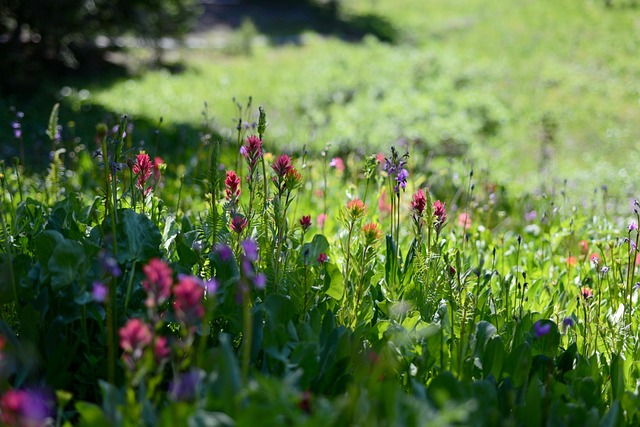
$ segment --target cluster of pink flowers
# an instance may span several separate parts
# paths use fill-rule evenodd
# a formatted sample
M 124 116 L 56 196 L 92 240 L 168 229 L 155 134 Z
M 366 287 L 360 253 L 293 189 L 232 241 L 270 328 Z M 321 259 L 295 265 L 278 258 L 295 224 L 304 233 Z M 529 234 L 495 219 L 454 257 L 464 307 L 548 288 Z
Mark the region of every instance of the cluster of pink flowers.
M 162 318 L 156 313 L 156 309 L 173 296 L 173 307 L 176 318 L 188 335 L 193 333 L 195 326 L 199 324 L 204 315 L 203 299 L 206 285 L 197 277 L 185 275 L 179 276 L 178 283 L 174 285 L 173 272 L 169 266 L 160 259 L 153 258 L 143 268 L 146 277 L 143 281 L 143 286 L 147 293 L 146 305 L 149 309 L 150 316 L 157 322 Z M 166 361 L 170 354 L 170 348 L 167 338 L 155 334 L 153 327 L 139 318 L 132 318 L 127 321 L 119 331 L 120 345 L 123 351 L 123 359 L 129 371 L 135 371 L 139 361 L 143 358 L 146 350 L 151 349 L 156 364 L 160 364 Z M 209 288 L 210 293 L 215 291 L 215 281 L 211 280 Z

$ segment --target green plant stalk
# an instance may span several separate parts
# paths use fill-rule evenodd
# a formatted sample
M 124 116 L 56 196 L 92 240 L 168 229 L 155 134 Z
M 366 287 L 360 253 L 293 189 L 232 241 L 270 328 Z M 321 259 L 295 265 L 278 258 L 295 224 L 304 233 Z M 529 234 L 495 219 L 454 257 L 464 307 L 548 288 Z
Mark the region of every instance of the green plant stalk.
M 207 301 L 211 301 L 206 309 L 205 314 L 203 318 L 202 325 L 202 334 L 198 343 L 198 346 L 196 358 L 196 365 L 204 370 L 204 355 L 206 348 L 207 339 L 210 333 L 210 329 L 209 326 L 211 321 L 212 321 L 215 310 L 216 301 L 215 294 L 211 294 L 207 293 Z
M 351 254 L 350 256 L 352 233 L 353 235 L 353 229 L 355 225 L 354 221 L 349 222 L 349 228 L 347 238 L 346 258 L 345 263 L 344 291 L 343 292 L 343 300 L 345 304 L 348 304 L 347 296 L 348 292 L 349 280 L 349 274 L 350 262 Z
M 366 256 L 368 251 L 371 248 L 368 246 L 363 247 L 363 253 L 361 265 L 359 281 L 356 293 L 356 303 L 353 309 L 354 318 L 353 319 L 353 327 L 357 321 L 357 312 L 360 302 L 362 296 L 365 279 Z
M 127 292 L 125 298 L 124 310 L 125 314 L 128 310 L 128 307 L 132 291 L 137 260 L 133 260 L 132 266 L 127 287 Z
M 4 191 L 2 192 L 3 198 L 2 203 L 0 203 L 0 225 L 4 234 L 5 250 L 8 256 L 8 267 L 13 296 L 15 301 L 14 305 L 19 316 L 22 309 L 20 307 L 15 276 L 13 268 L 13 259 L 9 233 L 7 229 L 7 225 L 5 220 L 4 203 Z
M 460 329 L 459 348 L 458 365 L 459 363 L 458 371 L 459 379 L 462 379 L 463 373 L 463 368 L 464 346 L 464 341 L 466 330 L 465 332 L 466 327 L 467 307 L 467 302 L 468 296 L 465 296 L 465 301 L 461 304 L 463 304 L 463 311 L 462 315 Z
M 601 300 L 602 288 L 602 273 L 599 272 L 597 275 L 598 277 L 598 284 L 597 303 L 597 307 L 595 325 L 597 332 L 600 328 L 600 316 L 601 306 L 602 298 Z M 598 333 L 596 332 L 595 336 L 594 351 L 598 352 Z
M 109 296 L 106 302 L 107 339 L 108 365 L 108 380 L 110 384 L 115 384 L 116 353 L 115 344 L 116 340 L 115 333 L 115 324 L 116 311 L 115 307 L 116 301 L 116 285 L 115 278 L 112 277 L 109 286 Z M 113 210 L 113 206 L 110 202 L 110 187 L 109 183 L 110 175 L 106 137 L 102 137 L 102 149 L 104 164 L 106 198 L 105 196 L 105 222 L 107 213 L 111 211 L 112 222 L 111 220 L 113 237 L 114 241 L 113 248 L 114 256 L 118 248 L 115 242 L 115 213 Z
M 246 385 L 249 371 L 253 331 L 252 324 L 252 319 L 250 295 L 251 293 L 249 288 L 247 285 L 243 291 L 243 340 L 242 363 L 242 380 Z

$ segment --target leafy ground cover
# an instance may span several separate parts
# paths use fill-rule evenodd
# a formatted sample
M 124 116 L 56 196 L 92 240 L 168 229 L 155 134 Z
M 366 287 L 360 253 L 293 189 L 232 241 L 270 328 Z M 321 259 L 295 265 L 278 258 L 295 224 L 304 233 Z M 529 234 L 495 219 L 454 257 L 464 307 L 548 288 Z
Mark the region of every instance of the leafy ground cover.
M 247 425 L 251 423 L 305 425 L 635 425 L 639 422 L 637 282 L 638 202 L 624 218 L 607 213 L 607 200 L 595 199 L 589 212 L 574 207 L 566 192 L 516 198 L 486 172 L 472 170 L 466 162 L 434 162 L 410 145 L 391 147 L 383 152 L 334 156 L 329 151 L 291 156 L 271 142 L 271 129 L 278 129 L 261 108 L 254 123 L 243 119 L 233 140 L 220 139 L 207 119 L 192 161 L 178 166 L 142 151 L 125 117 L 115 128 L 98 123 L 94 137 L 100 150 L 85 149 L 67 157 L 55 106 L 47 129 L 52 155 L 47 174 L 25 176 L 22 169 L 0 164 L 0 217 L 1 379 L 0 416 L 7 425 Z M 243 117 L 253 118 L 255 106 L 242 112 Z

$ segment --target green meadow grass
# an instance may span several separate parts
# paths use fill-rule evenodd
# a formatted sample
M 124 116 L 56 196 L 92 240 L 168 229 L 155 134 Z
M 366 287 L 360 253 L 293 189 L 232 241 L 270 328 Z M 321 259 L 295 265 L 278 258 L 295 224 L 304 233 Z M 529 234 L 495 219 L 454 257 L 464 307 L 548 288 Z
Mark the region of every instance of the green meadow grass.
M 437 156 L 464 155 L 478 168 L 491 168 L 493 176 L 518 191 L 557 188 L 568 178 L 567 190 L 584 197 L 606 184 L 616 203 L 626 207 L 626 199 L 635 194 L 637 154 L 640 68 L 637 64 L 640 14 L 629 2 L 614 2 L 614 7 L 606 8 L 603 1 L 435 1 L 401 0 L 396 1 L 348 0 L 341 2 L 344 16 L 383 15 L 400 32 L 397 44 L 389 45 L 369 37 L 358 43 L 306 33 L 301 35 L 302 45 L 274 46 L 256 39 L 252 55 L 232 54 L 217 48 L 181 49 L 167 53 L 182 66 L 183 71 L 142 70 L 131 76 L 109 80 L 99 76 L 64 83 L 74 89 L 71 96 L 63 97 L 63 124 L 77 100 L 77 90 L 87 89 L 91 96 L 82 102 L 95 110 L 129 114 L 136 120 L 154 124 L 163 116 L 163 129 L 182 146 L 197 145 L 196 132 L 202 122 L 202 105 L 206 101 L 217 128 L 225 137 L 234 138 L 238 114 L 233 98 L 244 104 L 249 96 L 268 111 L 272 125 L 269 135 L 272 143 L 289 151 L 320 150 L 329 142 L 336 154 L 356 147 L 383 151 L 403 138 L 419 142 L 420 149 Z M 543 157 L 541 144 L 544 116 L 557 125 Z M 150 137 L 143 132 L 136 136 L 148 141 Z M 182 128 L 191 129 L 186 133 L 170 131 Z M 233 46 L 238 35 L 228 35 Z

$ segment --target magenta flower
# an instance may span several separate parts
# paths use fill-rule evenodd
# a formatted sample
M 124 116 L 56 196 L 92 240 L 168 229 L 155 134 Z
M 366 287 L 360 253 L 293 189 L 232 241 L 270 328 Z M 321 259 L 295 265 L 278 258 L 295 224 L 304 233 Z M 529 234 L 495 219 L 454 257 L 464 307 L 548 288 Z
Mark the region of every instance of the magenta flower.
M 328 261 L 328 257 L 326 253 L 320 253 L 317 259 L 317 262 L 321 265 L 322 265 Z
M 235 171 L 228 171 L 226 174 L 225 184 L 225 188 L 226 199 L 235 205 L 235 201 L 240 197 L 241 191 L 241 183 L 239 178 Z
M 238 214 L 234 215 L 231 221 L 231 229 L 235 232 L 239 234 L 241 234 L 244 230 L 248 224 L 248 220 L 243 216 Z
M 276 174 L 277 178 L 281 179 L 285 177 L 285 176 L 293 167 L 291 159 L 288 155 L 282 154 L 273 162 L 272 167 Z
M 299 223 L 304 231 L 308 230 L 309 227 L 310 229 L 311 223 L 311 216 L 309 215 L 305 215 L 307 216 L 302 216 L 302 217 L 299 221 Z
M 146 278 L 143 282 L 143 286 L 147 293 L 146 305 L 150 308 L 156 307 L 164 303 L 171 296 L 171 287 L 173 283 L 173 273 L 166 263 L 157 258 L 153 258 L 143 268 Z
M 412 197 L 411 206 L 411 211 L 415 218 L 421 218 L 426 207 L 427 199 L 426 201 L 426 196 L 423 190 L 419 189 Z
M 154 166 L 150 159 L 148 153 L 142 152 L 136 156 L 136 162 L 133 166 L 133 171 L 137 178 L 136 187 L 142 192 L 145 197 L 150 193 L 152 187 L 145 188 L 147 181 L 153 172 Z
M 204 308 L 202 303 L 204 292 L 203 286 L 200 285 L 200 281 L 196 277 L 190 276 L 182 276 L 177 285 L 173 288 L 173 292 L 175 300 L 174 304 L 174 308 L 177 319 L 183 324 L 192 326 L 197 324 L 204 315 Z
M 248 166 L 250 171 L 253 171 L 258 161 L 262 154 L 262 142 L 258 136 L 253 135 L 248 137 L 246 141 L 246 145 L 242 146 L 240 151 L 247 161 Z
M 446 213 L 445 204 L 438 200 L 433 204 L 433 209 L 435 220 L 435 227 L 437 232 L 440 232 L 446 221 L 447 216 Z
M 135 364 L 143 355 L 145 348 L 152 342 L 153 338 L 152 332 L 149 326 L 140 319 L 135 318 L 133 319 L 129 319 L 125 325 L 119 329 L 120 345 L 124 352 L 123 356 L 125 363 L 130 370 L 135 370 Z
M 156 337 L 154 345 L 154 353 L 155 359 L 157 363 L 161 363 L 167 360 L 170 354 L 170 349 L 167 343 L 167 339 L 161 336 L 160 337 Z

